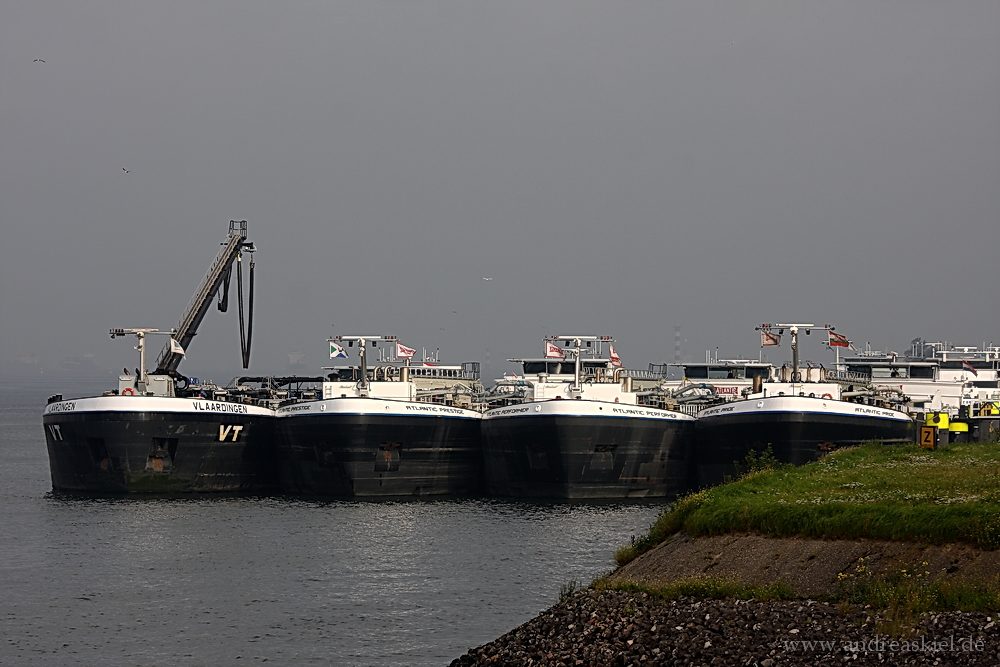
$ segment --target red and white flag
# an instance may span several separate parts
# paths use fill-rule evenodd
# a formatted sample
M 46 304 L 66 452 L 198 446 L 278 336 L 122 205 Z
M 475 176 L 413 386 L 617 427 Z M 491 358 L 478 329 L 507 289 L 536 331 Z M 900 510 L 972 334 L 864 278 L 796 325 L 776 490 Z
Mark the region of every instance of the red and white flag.
M 401 358 L 412 358 L 415 353 L 415 349 L 403 345 L 397 341 L 396 344 L 396 357 Z
M 828 347 L 850 347 L 851 343 L 847 338 L 847 337 L 828 330 Z
M 557 345 L 550 341 L 546 341 L 545 356 L 547 358 L 558 358 L 565 359 L 565 354 L 561 348 Z
M 761 331 L 761 347 L 768 346 L 779 346 L 780 344 L 781 335 L 772 333 L 768 331 Z
M 622 363 L 620 358 L 618 354 L 613 346 L 609 344 L 610 352 L 610 359 L 612 366 L 618 368 L 622 367 Z

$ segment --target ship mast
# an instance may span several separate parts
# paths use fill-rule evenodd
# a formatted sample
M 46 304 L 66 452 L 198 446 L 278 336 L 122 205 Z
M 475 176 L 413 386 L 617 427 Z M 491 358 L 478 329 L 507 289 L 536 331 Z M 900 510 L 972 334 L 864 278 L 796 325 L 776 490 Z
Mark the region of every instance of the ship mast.
M 589 348 L 591 353 L 601 353 L 603 348 L 603 343 L 614 343 L 613 339 L 608 336 L 554 336 L 549 340 L 556 341 L 563 341 L 567 343 L 567 351 L 574 355 L 574 382 L 571 388 L 572 392 L 579 393 L 582 389 L 582 364 L 581 357 L 583 349 L 583 343 L 586 342 L 586 347 Z M 597 343 L 596 349 L 593 343 Z M 568 347 L 571 343 L 572 347 Z
M 397 340 L 397 336 L 389 336 L 370 335 L 366 336 L 337 336 L 328 340 L 328 342 L 347 342 L 349 347 L 353 346 L 354 342 L 358 343 L 358 351 L 360 362 L 360 379 L 357 385 L 359 395 L 363 397 L 367 397 L 369 393 L 369 385 L 367 369 L 367 351 L 366 342 L 371 341 L 373 348 L 380 341 L 392 342 Z
M 780 342 L 780 336 L 784 333 L 784 329 L 788 328 L 791 337 L 792 361 L 792 373 L 791 378 L 792 382 L 802 382 L 802 376 L 799 370 L 798 333 L 805 330 L 806 336 L 810 334 L 812 330 L 832 331 L 836 328 L 828 324 L 818 325 L 810 323 L 778 323 L 774 324 L 766 323 L 755 328 L 756 330 L 776 335 Z

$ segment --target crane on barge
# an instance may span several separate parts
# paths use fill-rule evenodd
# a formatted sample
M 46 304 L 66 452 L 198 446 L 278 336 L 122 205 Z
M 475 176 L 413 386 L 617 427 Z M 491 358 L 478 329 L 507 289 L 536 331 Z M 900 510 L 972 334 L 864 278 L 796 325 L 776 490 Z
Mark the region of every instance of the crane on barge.
M 248 368 L 252 333 L 254 288 L 254 263 L 253 254 L 257 250 L 252 241 L 247 240 L 247 220 L 237 221 L 233 220 L 220 250 L 187 307 L 176 328 L 168 332 L 149 329 L 110 329 L 111 338 L 136 334 L 140 356 L 140 367 L 135 382 L 154 390 L 155 394 L 172 396 L 174 384 L 177 380 L 187 381 L 176 371 L 207 312 L 214 297 L 219 294 L 218 310 L 227 312 L 230 280 L 234 263 L 237 269 L 237 283 L 242 357 L 244 369 Z M 149 375 L 145 368 L 145 337 L 151 334 L 169 334 L 169 340 L 158 357 L 155 371 Z M 247 324 L 244 328 L 242 261 L 243 252 L 250 254 L 249 276 L 248 311 Z

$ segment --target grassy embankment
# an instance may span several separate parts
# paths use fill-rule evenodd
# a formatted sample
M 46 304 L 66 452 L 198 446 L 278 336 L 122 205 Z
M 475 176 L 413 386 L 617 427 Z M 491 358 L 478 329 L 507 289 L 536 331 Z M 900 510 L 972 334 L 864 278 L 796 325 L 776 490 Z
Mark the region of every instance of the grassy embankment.
M 651 526 L 648 534 L 617 550 L 615 560 L 622 566 L 680 531 L 696 536 L 748 532 L 777 537 L 802 537 L 851 540 L 861 538 L 938 544 L 963 543 L 985 550 L 1000 549 L 1000 445 L 993 443 L 955 445 L 932 451 L 913 446 L 883 446 L 873 443 L 833 453 L 824 460 L 796 468 L 778 465 L 765 457 L 748 459 L 750 471 L 737 480 L 681 498 Z M 1000 608 L 1000 580 L 978 584 L 926 580 L 918 564 L 889 576 L 872 576 L 861 561 L 853 572 L 842 574 L 844 586 L 834 599 L 884 608 L 902 607 L 909 612 L 932 610 L 994 610 Z M 782 598 L 791 596 L 790 589 L 779 584 L 761 588 L 704 579 L 677 583 L 653 592 L 668 598 L 677 596 Z

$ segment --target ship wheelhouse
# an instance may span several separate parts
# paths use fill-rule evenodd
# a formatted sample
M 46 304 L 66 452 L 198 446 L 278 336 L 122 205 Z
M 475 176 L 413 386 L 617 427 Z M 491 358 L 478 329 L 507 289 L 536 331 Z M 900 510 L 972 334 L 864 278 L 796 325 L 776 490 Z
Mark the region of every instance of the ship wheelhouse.
M 771 378 L 773 366 L 766 364 L 759 364 L 740 362 L 732 362 L 730 363 L 700 363 L 684 364 L 684 377 L 691 381 L 698 380 L 737 380 L 752 379 L 757 376 L 765 380 Z

